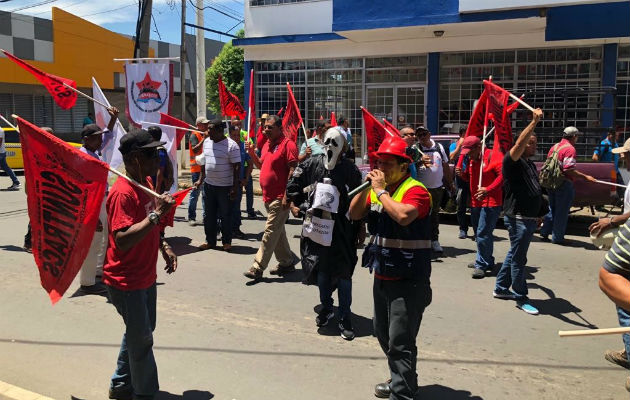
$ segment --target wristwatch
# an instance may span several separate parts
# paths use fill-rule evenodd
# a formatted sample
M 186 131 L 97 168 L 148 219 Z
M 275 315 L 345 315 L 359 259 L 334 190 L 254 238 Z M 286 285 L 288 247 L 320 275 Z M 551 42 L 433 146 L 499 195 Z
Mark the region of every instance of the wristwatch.
M 148 215 L 149 220 L 153 225 L 157 225 L 160 221 L 160 219 L 161 215 L 154 211 L 151 211 Z
M 380 196 L 388 192 L 386 191 L 388 190 L 383 189 L 379 191 L 376 195 L 377 199 L 380 200 Z

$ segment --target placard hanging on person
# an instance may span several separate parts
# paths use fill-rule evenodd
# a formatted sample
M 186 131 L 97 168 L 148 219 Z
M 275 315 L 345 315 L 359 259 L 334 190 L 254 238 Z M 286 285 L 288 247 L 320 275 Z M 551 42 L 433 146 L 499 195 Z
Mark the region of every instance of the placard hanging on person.
M 32 231 L 32 250 L 39 272 L 42 287 L 47 291 L 53 304 L 61 298 L 74 279 L 87 255 L 97 224 L 106 187 L 108 168 L 107 164 L 69 145 L 53 135 L 18 117 L 17 121 L 19 129 L 27 193 L 28 214 Z
M 321 183 L 317 183 L 312 202 L 311 208 L 318 209 L 332 213 L 337 213 L 338 208 L 339 204 L 339 198 L 340 194 L 338 189 L 333 185 L 319 182 Z
M 324 246 L 330 246 L 332 242 L 334 224 L 334 220 L 319 218 L 311 215 L 304 219 L 302 230 L 302 236 L 310 238 L 313 241 Z
M 130 64 L 125 64 L 126 84 L 126 114 L 131 124 L 139 128 L 142 122 L 155 123 L 160 123 L 160 112 L 167 114 L 170 113 L 172 103 L 173 91 L 173 67 L 171 63 L 142 63 Z

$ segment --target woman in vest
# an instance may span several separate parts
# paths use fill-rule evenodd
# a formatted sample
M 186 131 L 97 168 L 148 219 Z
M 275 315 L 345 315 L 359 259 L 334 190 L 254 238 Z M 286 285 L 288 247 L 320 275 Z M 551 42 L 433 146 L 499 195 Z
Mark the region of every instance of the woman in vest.
M 387 382 L 376 385 L 375 395 L 381 398 L 414 399 L 418 391 L 416 367 L 417 355 L 416 339 L 424 310 L 431 302 L 432 294 L 430 285 L 431 263 L 431 196 L 425 187 L 409 175 L 409 165 L 412 160 L 406 152 L 407 143 L 399 137 L 390 137 L 383 141 L 376 154 L 378 158 L 376 169 L 368 173 L 367 177 L 371 182 L 371 190 L 365 191 L 353 198 L 350 207 L 350 217 L 357 221 L 367 216 L 369 232 L 372 236 L 364 252 L 362 265 L 373 271 L 375 276 L 373 288 L 374 306 L 374 331 L 388 360 L 391 377 Z

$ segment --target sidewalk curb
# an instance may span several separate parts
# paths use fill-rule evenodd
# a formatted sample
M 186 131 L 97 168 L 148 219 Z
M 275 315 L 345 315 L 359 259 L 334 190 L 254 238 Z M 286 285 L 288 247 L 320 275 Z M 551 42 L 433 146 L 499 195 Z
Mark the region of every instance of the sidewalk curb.
M 0 399 L 21 400 L 54 400 L 54 399 L 29 391 L 2 381 L 0 381 Z

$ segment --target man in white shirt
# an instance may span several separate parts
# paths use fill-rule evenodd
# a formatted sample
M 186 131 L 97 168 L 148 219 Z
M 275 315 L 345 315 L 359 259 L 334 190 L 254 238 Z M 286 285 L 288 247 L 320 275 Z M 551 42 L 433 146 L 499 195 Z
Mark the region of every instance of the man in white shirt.
M 345 137 L 348 144 L 348 149 L 345 154 L 348 159 L 353 162 L 355 161 L 355 152 L 353 147 L 352 136 L 349 126 L 348 120 L 345 116 L 341 115 L 337 118 L 338 128 Z
M 5 134 L 4 130 L 0 128 L 0 168 L 9 176 L 12 181 L 12 185 L 5 189 L 11 191 L 16 191 L 20 189 L 20 183 L 15 174 L 12 170 L 8 165 L 6 161 L 7 154 L 5 144 Z
M 418 180 L 422 182 L 431 194 L 432 200 L 431 220 L 432 232 L 431 238 L 432 242 L 432 250 L 436 253 L 442 253 L 443 250 L 439 242 L 439 215 L 440 207 L 445 187 L 450 191 L 452 187 L 452 178 L 447 156 L 442 145 L 431 140 L 431 133 L 423 126 L 416 128 L 416 136 L 421 146 L 421 150 L 424 154 L 422 160 L 426 168 L 421 168 L 418 172 Z
M 205 164 L 201 171 L 201 176 L 195 184 L 197 188 L 203 183 L 205 198 L 205 208 L 204 225 L 206 241 L 198 247 L 202 250 L 216 248 L 217 226 L 217 217 L 221 218 L 221 227 L 223 250 L 229 252 L 231 248 L 232 232 L 231 200 L 235 199 L 240 184 L 239 173 L 241 158 L 239 145 L 233 140 L 224 134 L 225 125 L 220 118 L 209 122 L 208 129 L 209 136 L 203 143 L 203 155 Z

